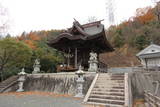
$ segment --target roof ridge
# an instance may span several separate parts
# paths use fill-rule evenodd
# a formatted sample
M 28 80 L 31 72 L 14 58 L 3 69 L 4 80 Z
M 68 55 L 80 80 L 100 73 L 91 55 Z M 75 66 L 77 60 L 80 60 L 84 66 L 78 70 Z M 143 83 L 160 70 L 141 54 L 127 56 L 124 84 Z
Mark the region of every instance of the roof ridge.
M 100 21 L 96 21 L 88 23 L 81 25 L 84 27 L 89 27 L 95 25 L 101 24 L 101 21 L 105 21 L 103 20 L 98 20 Z

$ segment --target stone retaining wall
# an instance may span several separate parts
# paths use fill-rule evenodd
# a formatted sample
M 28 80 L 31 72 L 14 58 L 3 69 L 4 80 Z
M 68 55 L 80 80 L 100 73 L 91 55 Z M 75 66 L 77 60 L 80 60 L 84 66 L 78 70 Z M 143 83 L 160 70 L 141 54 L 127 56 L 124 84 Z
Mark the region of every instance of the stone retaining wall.
M 73 73 L 59 73 L 57 74 L 33 74 L 27 75 L 26 82 L 25 80 L 24 86 L 24 90 L 27 91 L 45 91 L 57 93 L 64 94 L 75 95 L 76 91 L 76 79 L 79 77 Z M 86 94 L 88 90 L 93 79 L 94 79 L 95 73 L 86 73 L 84 77 L 85 82 L 84 83 L 84 91 L 83 89 L 84 94 Z
M 152 93 L 152 95 L 155 91 L 156 85 L 152 82 L 156 81 L 160 81 L 160 72 L 136 72 L 131 74 L 133 75 L 129 77 L 131 77 L 132 91 L 134 99 L 139 98 L 144 98 L 144 91 L 148 91 Z M 158 92 L 159 90 L 158 94 L 159 93 L 158 97 L 159 95 L 160 97 L 160 86 Z

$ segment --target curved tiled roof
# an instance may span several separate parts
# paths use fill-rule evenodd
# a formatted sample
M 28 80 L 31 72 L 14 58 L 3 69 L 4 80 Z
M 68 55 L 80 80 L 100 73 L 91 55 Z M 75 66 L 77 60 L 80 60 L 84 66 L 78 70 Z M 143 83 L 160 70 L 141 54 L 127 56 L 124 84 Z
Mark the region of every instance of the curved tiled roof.
M 75 21 L 73 24 L 72 28 L 70 28 L 65 32 L 61 33 L 58 37 L 50 41 L 49 44 L 50 46 L 54 47 L 54 45 L 57 45 L 62 39 L 66 39 L 70 41 L 78 40 L 85 41 L 92 40 L 100 37 L 103 38 L 104 43 L 102 44 L 107 46 L 105 47 L 107 48 L 111 51 L 113 51 L 113 49 L 109 43 L 106 37 L 104 29 L 104 25 L 102 25 L 100 21 L 95 22 L 86 24 L 84 25 L 80 25 L 78 21 Z M 74 34 L 74 30 L 77 30 L 75 31 L 79 33 Z

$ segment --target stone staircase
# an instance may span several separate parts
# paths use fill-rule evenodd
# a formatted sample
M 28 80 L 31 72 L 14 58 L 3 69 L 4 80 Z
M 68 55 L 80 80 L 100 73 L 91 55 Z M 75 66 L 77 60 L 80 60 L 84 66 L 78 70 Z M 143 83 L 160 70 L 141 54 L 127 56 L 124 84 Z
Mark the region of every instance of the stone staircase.
M 117 74 L 105 73 L 101 73 L 96 77 L 95 78 L 95 79 L 92 84 L 95 84 L 91 87 L 93 88 L 91 90 L 90 88 L 84 100 L 87 104 L 99 105 L 103 105 L 107 107 L 124 107 L 125 103 L 125 75 L 123 74 Z
M 17 82 L 18 76 L 13 76 L 9 78 L 0 83 L 0 93 L 4 92 L 5 90 Z

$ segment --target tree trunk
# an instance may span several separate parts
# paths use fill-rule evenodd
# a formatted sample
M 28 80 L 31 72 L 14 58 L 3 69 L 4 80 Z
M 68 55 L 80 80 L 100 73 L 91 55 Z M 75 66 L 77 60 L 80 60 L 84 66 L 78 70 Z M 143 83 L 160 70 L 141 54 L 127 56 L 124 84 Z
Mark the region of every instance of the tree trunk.
M 157 2 L 157 6 L 156 8 L 157 14 L 157 18 L 159 22 L 160 20 L 160 2 Z
M 1 82 L 4 80 L 3 75 L 3 67 L 0 67 L 0 72 L 1 78 Z

